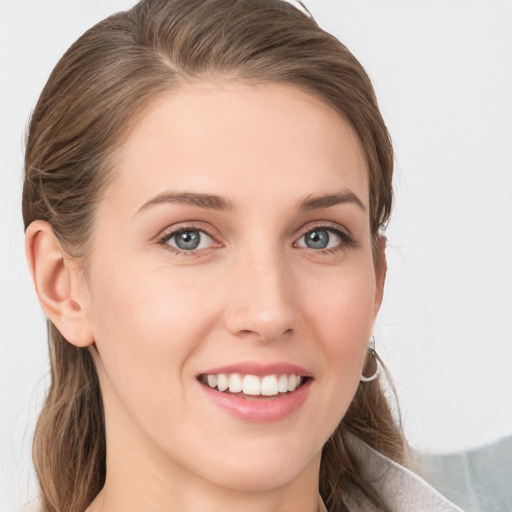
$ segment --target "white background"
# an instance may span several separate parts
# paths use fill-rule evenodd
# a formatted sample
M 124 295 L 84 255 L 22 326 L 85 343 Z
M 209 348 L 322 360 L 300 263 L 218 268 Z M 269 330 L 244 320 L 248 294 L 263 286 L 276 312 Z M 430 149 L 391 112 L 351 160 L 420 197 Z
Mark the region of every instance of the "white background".
M 451 452 L 481 445 L 512 432 L 512 161 L 512 0 L 431 0 L 422 2 L 410 0 L 308 0 L 307 4 L 319 23 L 333 33 L 355 53 L 372 77 L 397 153 L 395 214 L 389 229 L 389 271 L 384 305 L 376 331 L 379 351 L 390 367 L 399 393 L 406 432 L 414 447 L 435 452 Z M 25 266 L 20 201 L 23 140 L 27 119 L 48 74 L 66 48 L 87 28 L 109 14 L 134 4 L 128 0 L 0 0 L 0 211 L 1 233 L 0 270 L 0 393 L 0 510 L 13 510 L 34 494 L 30 462 L 30 442 L 35 419 L 43 395 L 47 362 L 44 322 Z

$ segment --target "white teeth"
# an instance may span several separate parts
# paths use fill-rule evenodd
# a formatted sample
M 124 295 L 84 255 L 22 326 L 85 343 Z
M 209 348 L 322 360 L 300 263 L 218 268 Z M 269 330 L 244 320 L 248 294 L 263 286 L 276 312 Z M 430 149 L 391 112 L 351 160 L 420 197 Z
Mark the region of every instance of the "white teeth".
M 217 386 L 219 391 L 223 391 L 227 390 L 229 386 L 229 382 L 227 376 L 224 374 L 219 374 L 217 377 Z
M 265 396 L 272 396 L 278 394 L 278 383 L 276 375 L 270 375 L 264 377 L 261 381 L 261 394 Z
M 231 374 L 229 377 L 229 392 L 234 393 L 238 393 L 242 391 L 243 387 L 242 379 L 240 375 L 238 374 Z
M 214 389 L 216 388 L 222 392 L 228 391 L 231 393 L 238 393 L 242 392 L 246 395 L 256 396 L 260 395 L 265 396 L 274 396 L 280 393 L 292 392 L 298 388 L 304 379 L 299 375 L 294 374 L 268 375 L 261 377 L 253 375 L 247 375 L 243 376 L 237 373 L 229 374 L 221 374 L 216 375 L 212 374 L 204 376 L 203 383 Z
M 283 393 L 287 392 L 288 390 L 288 379 L 287 375 L 282 375 L 279 377 L 278 384 L 278 392 Z
M 296 389 L 297 385 L 297 381 L 296 376 L 292 374 L 292 375 L 289 376 L 288 381 L 288 391 L 292 392 L 293 391 Z
M 252 375 L 245 375 L 243 379 L 243 393 L 247 395 L 252 395 L 256 396 L 261 394 L 261 383 L 259 377 Z
M 207 378 L 209 387 L 213 388 L 217 386 L 217 376 L 215 375 L 208 375 Z

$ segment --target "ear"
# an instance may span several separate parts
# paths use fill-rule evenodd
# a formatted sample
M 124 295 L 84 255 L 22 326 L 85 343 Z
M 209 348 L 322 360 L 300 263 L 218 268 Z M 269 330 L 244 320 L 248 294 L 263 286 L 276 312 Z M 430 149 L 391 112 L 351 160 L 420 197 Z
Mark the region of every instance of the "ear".
M 387 271 L 387 267 L 386 250 L 387 240 L 386 236 L 380 234 L 378 237 L 377 245 L 376 249 L 378 252 L 375 265 L 376 283 L 375 306 L 375 314 L 377 314 L 380 309 L 383 299 L 384 287 Z
M 25 249 L 29 267 L 39 301 L 47 317 L 56 327 L 66 340 L 78 347 L 85 347 L 91 345 L 94 341 L 84 309 L 86 296 L 81 287 L 80 270 L 76 262 L 64 251 L 51 226 L 48 222 L 37 220 L 30 224 L 26 231 Z

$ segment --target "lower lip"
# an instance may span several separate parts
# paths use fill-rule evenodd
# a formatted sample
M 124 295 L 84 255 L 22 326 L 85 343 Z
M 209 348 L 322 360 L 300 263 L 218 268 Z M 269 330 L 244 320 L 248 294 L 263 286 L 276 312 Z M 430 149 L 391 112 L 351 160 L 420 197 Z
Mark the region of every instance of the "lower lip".
M 235 417 L 246 421 L 259 423 L 280 421 L 285 418 L 300 408 L 307 398 L 312 379 L 310 379 L 294 391 L 271 397 L 245 398 L 229 393 L 220 392 L 200 383 L 199 384 L 209 398 L 214 404 L 223 409 Z

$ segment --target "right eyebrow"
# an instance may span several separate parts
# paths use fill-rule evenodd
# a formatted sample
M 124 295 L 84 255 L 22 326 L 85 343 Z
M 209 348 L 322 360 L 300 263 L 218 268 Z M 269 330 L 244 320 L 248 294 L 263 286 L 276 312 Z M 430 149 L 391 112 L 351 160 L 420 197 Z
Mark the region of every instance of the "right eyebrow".
M 207 209 L 230 211 L 236 209 L 235 204 L 230 200 L 221 196 L 209 194 L 183 192 L 177 193 L 169 192 L 165 192 L 150 199 L 139 208 L 136 215 L 143 211 L 148 209 L 156 205 L 169 203 L 172 204 L 182 204 L 196 206 Z

